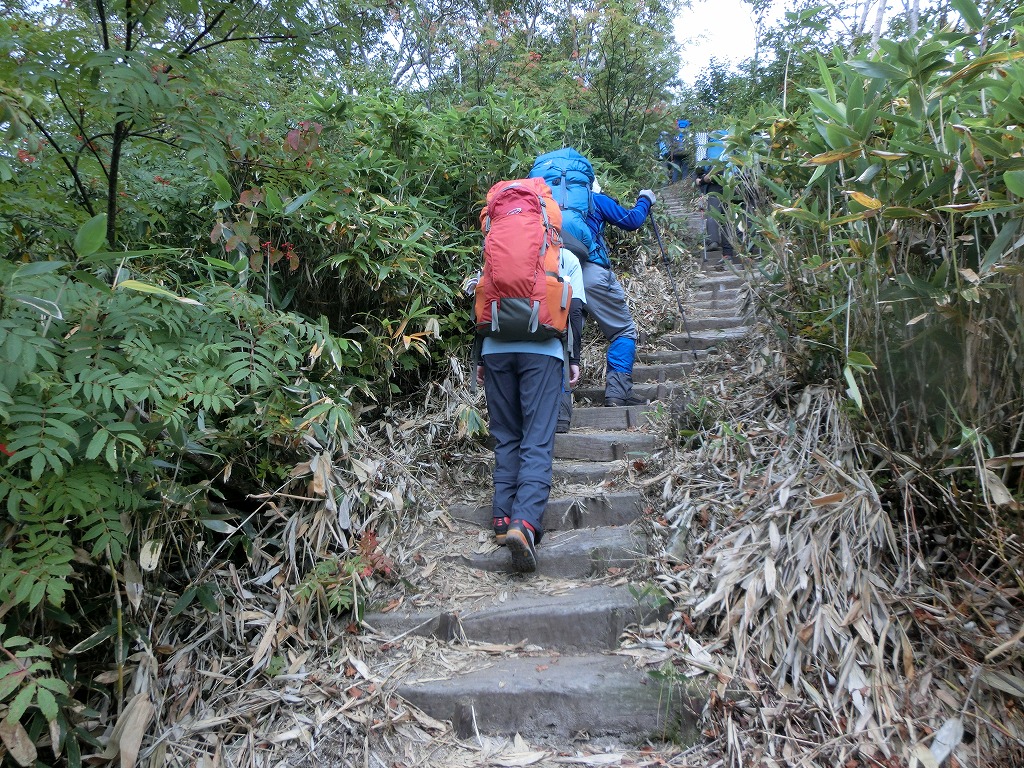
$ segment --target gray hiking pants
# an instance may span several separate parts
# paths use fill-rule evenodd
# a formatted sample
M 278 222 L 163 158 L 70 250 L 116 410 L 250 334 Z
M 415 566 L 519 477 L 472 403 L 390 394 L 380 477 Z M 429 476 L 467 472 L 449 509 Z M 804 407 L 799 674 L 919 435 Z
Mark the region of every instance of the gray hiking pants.
M 603 336 L 609 341 L 605 394 L 606 398 L 626 399 L 631 396 L 633 387 L 632 374 L 636 343 L 638 336 L 636 326 L 626 300 L 625 292 L 614 273 L 610 269 L 587 261 L 582 266 L 586 297 L 585 314 L 596 320 Z
M 494 493 L 492 505 L 492 516 L 523 520 L 534 527 L 538 543 L 543 533 L 543 515 L 550 494 L 556 422 L 563 380 L 563 361 L 547 355 L 526 353 L 483 354 L 484 382 L 491 433 L 495 439 L 495 462 L 493 474 Z

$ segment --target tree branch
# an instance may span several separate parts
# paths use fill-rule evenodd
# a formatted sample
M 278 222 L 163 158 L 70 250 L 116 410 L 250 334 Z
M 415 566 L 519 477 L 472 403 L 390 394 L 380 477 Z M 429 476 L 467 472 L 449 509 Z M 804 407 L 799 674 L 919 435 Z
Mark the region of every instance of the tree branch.
M 54 81 L 54 89 L 59 101 L 77 129 L 82 138 L 82 146 L 90 152 L 99 165 L 106 177 L 107 169 L 92 144 L 92 138 L 100 138 L 97 136 L 91 138 L 87 137 L 85 127 L 81 120 L 77 118 L 66 102 L 56 81 Z M 81 150 L 75 153 L 77 157 L 80 154 Z M 77 169 L 77 160 L 75 166 Z
M 87 190 L 79 175 L 76 167 L 69 160 L 66 153 L 55 141 L 38 118 L 29 113 L 29 118 L 40 132 L 57 152 L 62 161 L 68 169 L 73 179 L 75 186 L 79 193 L 82 199 L 83 205 L 90 217 L 95 216 L 95 211 L 89 199 Z
M 103 0 L 96 0 L 97 9 L 101 28 L 101 36 L 104 50 L 110 50 L 110 43 L 105 8 Z

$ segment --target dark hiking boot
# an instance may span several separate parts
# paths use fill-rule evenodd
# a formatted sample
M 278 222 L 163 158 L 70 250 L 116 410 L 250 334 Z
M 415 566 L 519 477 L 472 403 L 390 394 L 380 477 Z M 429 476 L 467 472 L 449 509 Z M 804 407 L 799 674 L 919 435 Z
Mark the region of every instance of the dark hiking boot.
M 510 522 L 510 517 L 496 517 L 492 519 L 492 525 L 495 537 L 496 544 L 499 546 L 504 546 Z
M 570 428 L 570 424 L 567 422 L 558 422 L 556 425 L 556 430 L 555 430 L 557 434 L 564 434 L 569 432 Z
M 505 539 L 505 543 L 511 558 L 511 570 L 521 573 L 530 573 L 535 571 L 537 567 L 536 551 L 534 541 L 534 531 L 521 520 L 513 520 L 509 526 Z
M 629 397 L 621 398 L 606 397 L 604 405 L 607 407 L 616 407 L 627 406 L 644 405 L 648 404 L 648 400 L 632 395 L 627 396 Z

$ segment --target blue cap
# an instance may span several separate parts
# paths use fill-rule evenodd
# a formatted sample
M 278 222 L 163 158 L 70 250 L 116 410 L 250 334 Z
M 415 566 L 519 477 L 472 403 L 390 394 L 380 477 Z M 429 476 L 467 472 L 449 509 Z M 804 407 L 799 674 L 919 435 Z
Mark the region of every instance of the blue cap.
M 680 129 L 690 127 L 690 122 L 689 120 L 681 118 L 677 120 L 677 125 Z

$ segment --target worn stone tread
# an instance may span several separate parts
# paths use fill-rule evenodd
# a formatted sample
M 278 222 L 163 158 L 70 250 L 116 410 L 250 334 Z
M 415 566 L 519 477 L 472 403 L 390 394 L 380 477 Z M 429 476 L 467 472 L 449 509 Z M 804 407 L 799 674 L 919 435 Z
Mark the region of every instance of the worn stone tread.
M 692 349 L 701 348 L 705 349 L 722 344 L 726 344 L 746 337 L 749 333 L 749 328 L 744 326 L 717 331 L 705 331 L 688 334 L 672 334 L 662 337 L 662 343 L 670 348 L 679 349 Z
M 594 406 L 574 407 L 570 429 L 626 430 L 644 426 L 650 422 L 650 415 L 651 409 L 647 406 L 626 406 L 616 407 Z
M 616 527 L 605 526 L 600 528 L 559 531 L 550 529 L 537 547 L 537 574 L 565 579 L 608 575 L 610 569 L 627 569 L 636 564 L 639 555 L 646 551 L 646 538 L 628 526 Z M 469 567 L 490 572 L 505 572 L 509 570 L 509 556 L 504 548 L 497 548 L 486 553 L 466 553 L 458 557 L 456 561 Z
M 657 435 L 636 431 L 578 432 L 570 431 L 569 433 L 556 435 L 554 453 L 555 459 L 571 459 L 611 461 L 622 459 L 639 458 L 652 453 L 662 446 L 662 439 Z
M 696 721 L 707 700 L 707 692 L 695 683 L 666 685 L 635 666 L 630 658 L 612 655 L 561 656 L 554 654 L 536 656 L 499 658 L 478 671 L 443 679 L 422 679 L 399 686 L 398 693 L 436 719 L 451 721 L 457 734 L 465 738 L 477 732 L 506 735 L 518 734 L 535 741 L 562 740 L 582 734 L 592 738 L 609 735 L 641 743 L 645 738 L 672 739 L 691 744 L 699 737 Z
M 520 592 L 506 600 L 462 613 L 429 611 L 399 611 L 367 615 L 364 620 L 379 633 L 394 635 L 408 632 L 422 636 L 432 636 L 444 641 L 474 642 L 515 645 L 521 644 L 576 654 L 613 650 L 618 647 L 621 634 L 628 625 L 666 618 L 666 604 L 659 605 L 652 595 L 631 592 L 626 586 L 580 586 L 560 594 L 549 595 Z
M 547 530 L 567 530 L 585 527 L 589 528 L 607 525 L 625 525 L 637 519 L 642 496 L 635 489 L 617 492 L 564 495 L 551 495 L 545 508 L 544 521 Z M 449 506 L 449 512 L 454 518 L 476 523 L 489 530 L 492 517 L 492 506 L 488 503 L 459 503 Z
M 554 484 L 585 485 L 598 485 L 606 482 L 611 478 L 620 473 L 623 466 L 623 462 L 592 461 L 556 459 L 553 465 L 553 474 L 552 479 Z
M 682 362 L 650 364 L 643 363 L 634 365 L 633 374 L 633 380 L 635 384 L 644 383 L 674 381 L 685 377 L 695 367 L 696 363 L 687 361 Z
M 671 381 L 660 383 L 640 383 L 635 385 L 633 391 L 635 396 L 650 401 L 648 405 L 654 404 L 658 401 L 663 401 L 668 399 L 682 386 L 682 382 Z M 604 397 L 604 387 L 603 383 L 599 385 L 589 385 L 579 387 L 573 391 L 574 399 L 577 406 L 585 407 L 589 404 L 598 407 L 603 407 Z

